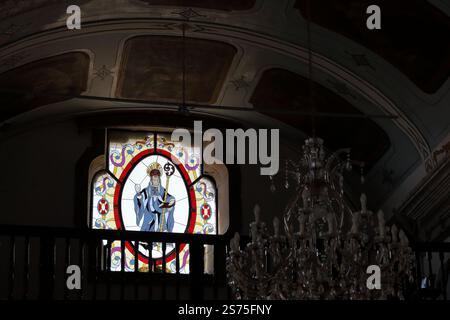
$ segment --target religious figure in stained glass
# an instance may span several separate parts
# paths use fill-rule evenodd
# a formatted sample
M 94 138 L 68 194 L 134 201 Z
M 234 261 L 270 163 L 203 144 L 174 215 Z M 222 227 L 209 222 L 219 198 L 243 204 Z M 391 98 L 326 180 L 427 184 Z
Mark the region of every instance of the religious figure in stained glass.
M 162 172 L 160 163 L 154 162 L 147 168 L 147 173 L 150 178 L 150 181 L 147 187 L 143 190 L 141 190 L 141 185 L 136 183 L 135 188 L 136 194 L 134 197 L 134 207 L 136 215 L 136 225 L 140 226 L 140 230 L 143 231 L 172 232 L 174 225 L 174 214 L 175 198 L 168 193 L 168 186 L 165 188 L 161 186 L 161 178 Z M 167 185 L 169 184 L 171 173 L 173 174 L 174 170 L 173 166 L 169 162 L 165 164 L 167 180 L 166 181 Z M 142 224 L 140 223 L 143 218 Z
M 94 175 L 92 183 L 91 227 L 95 229 L 124 230 L 151 232 L 159 232 L 209 234 L 217 234 L 217 192 L 214 180 L 203 172 L 203 167 L 199 161 L 202 151 L 199 147 L 188 146 L 176 141 L 171 141 L 170 135 L 164 133 L 111 131 L 108 134 L 108 143 L 105 167 Z M 166 273 L 174 273 L 176 269 L 176 258 L 177 254 L 180 262 L 180 273 L 189 273 L 190 250 L 188 244 L 181 243 L 177 251 L 174 245 L 167 242 L 165 252 L 161 245 L 149 245 L 143 242 L 125 241 L 125 256 L 121 256 L 121 241 L 114 241 L 111 245 L 111 271 L 121 271 L 121 260 L 125 258 L 125 271 L 133 272 L 135 268 L 144 273 L 150 268 L 156 272 L 161 270 L 165 259 Z

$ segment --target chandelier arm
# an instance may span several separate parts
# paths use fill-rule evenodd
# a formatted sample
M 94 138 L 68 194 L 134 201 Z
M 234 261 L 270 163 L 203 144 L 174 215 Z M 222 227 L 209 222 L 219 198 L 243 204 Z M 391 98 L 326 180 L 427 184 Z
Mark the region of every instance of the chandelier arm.
M 328 178 L 329 183 L 331 186 L 333 190 L 339 190 L 338 187 L 339 185 L 340 187 L 340 181 L 337 179 L 340 178 L 336 173 L 335 171 L 331 171 Z
M 343 148 L 341 149 L 340 149 L 335 152 L 328 158 L 325 168 L 326 171 L 330 172 L 332 171 L 331 167 L 332 163 L 336 160 L 339 160 L 339 156 L 344 153 L 350 153 L 351 149 L 349 148 Z
M 345 168 L 346 164 L 347 163 L 341 162 L 337 164 L 332 168 L 326 168 L 327 171 L 331 173 L 329 174 L 335 176 L 337 170 L 344 168 Z
M 293 160 L 289 159 L 287 160 L 287 164 L 289 164 L 294 167 L 297 167 L 297 162 L 296 164 Z
M 287 237 L 290 238 L 293 236 L 290 234 L 289 221 L 291 219 L 291 215 L 293 210 L 297 204 L 301 195 L 301 189 L 302 191 L 306 183 L 302 183 L 301 185 L 297 187 L 295 195 L 290 202 L 289 202 L 283 215 L 283 219 L 284 227 Z
M 243 269 L 238 265 L 239 263 L 237 260 L 242 257 L 240 255 L 238 256 L 232 257 L 230 262 L 233 270 L 234 271 L 230 273 L 232 276 L 233 280 L 237 282 L 237 287 L 242 289 L 248 297 L 249 293 L 254 296 L 257 296 L 257 289 L 252 288 L 257 287 L 258 281 L 254 279 L 250 276 L 243 272 L 242 271 L 242 270 L 246 270 L 248 269 Z
M 339 230 L 342 230 L 344 223 L 344 219 L 346 212 L 351 212 L 349 213 L 353 214 L 351 209 L 350 208 L 346 203 L 346 202 L 341 199 L 341 201 L 339 201 L 336 199 L 333 200 L 338 204 L 342 206 L 342 210 L 338 210 L 334 211 L 336 218 L 336 224 L 340 219 L 339 226 Z M 339 217 L 336 216 L 339 214 Z
M 261 283 L 260 279 L 264 279 L 262 283 L 268 283 L 268 289 L 273 287 L 271 284 L 280 277 L 280 273 L 275 273 L 272 277 L 266 272 L 260 276 L 258 280 L 251 277 L 241 271 L 241 267 L 237 265 L 236 256 L 232 261 L 232 265 L 236 273 L 231 273 L 233 274 L 233 278 L 238 284 L 238 288 L 245 288 L 243 291 L 248 295 L 255 297 L 261 297 L 265 299 L 275 293 L 269 289 L 264 293 L 266 294 L 261 294 L 258 287 Z M 284 260 L 284 261 L 278 264 L 276 268 L 282 272 L 281 275 L 285 274 L 282 271 L 288 266 L 292 252 Z M 286 299 L 282 292 L 278 291 L 281 299 Z

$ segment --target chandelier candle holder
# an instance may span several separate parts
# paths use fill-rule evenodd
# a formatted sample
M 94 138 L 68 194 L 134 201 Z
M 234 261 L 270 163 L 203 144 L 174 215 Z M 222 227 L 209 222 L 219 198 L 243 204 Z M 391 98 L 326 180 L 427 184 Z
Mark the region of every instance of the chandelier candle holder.
M 240 249 L 240 237 L 237 232 L 230 243 L 230 249 L 227 264 L 228 281 L 233 290 L 236 299 L 277 300 L 300 299 L 340 299 L 344 300 L 395 299 L 404 299 L 403 293 L 406 284 L 412 281 L 412 272 L 414 265 L 414 257 L 405 233 L 394 225 L 386 227 L 384 214 L 381 210 L 376 214 L 367 209 L 367 198 L 365 194 L 360 196 L 361 207 L 359 211 L 352 211 L 344 197 L 344 172 L 351 170 L 354 163 L 350 160 L 349 149 L 341 149 L 327 157 L 321 138 L 310 138 L 305 141 L 302 157 L 298 164 L 292 162 L 293 170 L 287 172 L 294 176 L 297 184 L 295 194 L 285 210 L 282 221 L 285 234 L 280 233 L 281 222 L 276 216 L 273 221 L 273 233 L 269 232 L 265 223 L 261 221 L 259 205 L 254 209 L 255 221 L 250 224 L 251 241 L 244 248 Z M 368 271 L 369 266 L 377 266 L 380 271 L 380 288 L 374 288 L 368 285 L 368 278 L 372 275 Z M 288 179 L 284 187 L 289 188 Z

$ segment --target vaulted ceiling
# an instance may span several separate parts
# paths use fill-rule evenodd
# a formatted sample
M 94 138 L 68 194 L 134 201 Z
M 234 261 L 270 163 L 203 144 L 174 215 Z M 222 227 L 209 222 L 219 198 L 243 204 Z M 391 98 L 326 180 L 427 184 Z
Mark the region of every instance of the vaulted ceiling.
M 262 75 L 260 80 L 254 91 L 250 100 L 257 110 L 303 131 L 310 136 L 313 134 L 313 126 L 324 140 L 326 147 L 334 151 L 344 146 L 351 146 L 353 159 L 365 163 L 366 169 L 370 169 L 390 148 L 390 140 L 386 133 L 372 120 L 352 116 L 362 113 L 343 98 L 334 92 L 320 85 L 314 85 L 314 111 L 323 114 L 336 114 L 336 117 L 321 116 L 313 120 L 310 116 L 304 116 L 304 114 L 311 111 L 310 95 L 308 91 L 310 90 L 308 79 L 287 70 L 274 68 L 266 70 Z M 334 124 L 339 121 L 339 128 Z M 343 116 L 338 119 L 338 115 Z
M 66 53 L 31 62 L 0 74 L 0 89 L 2 106 L 0 116 L 0 121 L 6 120 L 35 108 L 57 102 L 66 100 L 70 97 L 79 95 L 86 90 L 87 86 L 89 67 L 89 56 L 81 52 Z
M 182 99 L 183 60 L 185 59 L 186 99 L 188 103 L 209 106 L 197 111 L 213 117 L 229 118 L 251 126 L 280 127 L 286 135 L 300 142 L 305 135 L 311 134 L 311 96 L 308 63 L 309 56 L 306 22 L 306 0 L 239 0 L 234 1 L 204 0 L 133 0 L 123 1 L 91 0 L 73 1 L 82 7 L 82 30 L 68 30 L 65 26 L 65 5 L 57 0 L 19 1 L 0 1 L 0 79 L 0 119 L 4 133 L 41 117 L 49 118 L 58 113 L 96 112 L 96 103 L 89 98 L 106 99 L 108 107 L 123 111 L 140 102 L 150 109 L 153 104 L 178 104 Z M 414 0 L 384 1 L 351 0 L 345 1 L 311 0 L 312 35 L 313 101 L 319 117 L 315 120 L 318 132 L 329 148 L 352 147 L 354 158 L 366 162 L 372 189 L 377 190 L 380 202 L 385 201 L 418 170 L 423 172 L 433 152 L 447 137 L 450 126 L 450 83 L 448 79 L 450 67 L 450 28 L 449 7 L 439 1 Z M 366 8 L 370 3 L 382 6 L 382 30 L 370 31 L 365 27 Z M 185 55 L 180 29 L 186 23 Z M 83 101 L 71 104 L 78 97 L 84 97 Z
M 419 87 L 424 91 L 431 94 L 437 91 L 447 80 L 450 74 L 450 43 L 448 39 L 450 34 L 450 20 L 447 15 L 429 2 L 421 0 L 398 1 L 382 0 L 350 0 L 346 1 L 338 0 L 310 0 L 311 6 L 310 12 L 312 21 L 316 24 L 333 32 L 348 38 L 379 55 L 397 68 Z M 382 29 L 369 33 L 365 27 L 367 16 L 363 14 L 369 6 L 374 4 L 382 7 Z M 294 6 L 306 18 L 307 10 L 308 0 L 297 0 Z
M 142 0 L 146 3 L 153 6 L 168 6 L 191 7 L 209 9 L 221 10 L 228 11 L 233 11 L 248 10 L 253 8 L 257 0 L 230 0 L 226 1 L 214 0 Z

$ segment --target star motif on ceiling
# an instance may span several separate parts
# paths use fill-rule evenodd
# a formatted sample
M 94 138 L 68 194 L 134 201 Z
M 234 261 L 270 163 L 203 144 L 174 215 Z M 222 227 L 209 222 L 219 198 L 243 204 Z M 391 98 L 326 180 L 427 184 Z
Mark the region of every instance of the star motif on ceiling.
M 249 83 L 244 76 L 241 76 L 240 78 L 230 81 L 234 86 L 237 92 L 238 91 L 243 88 L 247 88 L 251 85 Z
M 95 69 L 94 77 L 96 78 L 100 78 L 100 80 L 104 80 L 106 77 L 113 76 L 111 75 L 115 73 L 110 69 L 108 68 L 104 65 L 100 68 L 99 69 Z
M 202 15 L 196 11 L 191 8 L 190 8 L 180 12 L 173 12 L 171 13 L 179 15 L 182 17 L 188 20 L 193 18 L 202 17 L 207 17 L 204 15 Z

